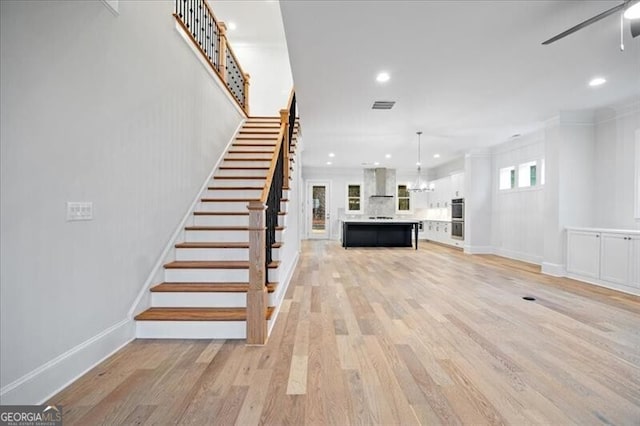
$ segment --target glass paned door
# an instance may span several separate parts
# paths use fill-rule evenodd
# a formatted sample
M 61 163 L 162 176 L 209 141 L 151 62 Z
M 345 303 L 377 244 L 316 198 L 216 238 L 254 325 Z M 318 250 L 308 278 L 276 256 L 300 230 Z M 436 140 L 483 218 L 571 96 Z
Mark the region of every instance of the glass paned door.
M 327 202 L 328 198 L 328 185 L 323 183 L 314 183 L 309 185 L 309 202 L 310 206 L 309 210 L 310 214 L 309 233 L 309 238 L 329 238 L 329 219 Z

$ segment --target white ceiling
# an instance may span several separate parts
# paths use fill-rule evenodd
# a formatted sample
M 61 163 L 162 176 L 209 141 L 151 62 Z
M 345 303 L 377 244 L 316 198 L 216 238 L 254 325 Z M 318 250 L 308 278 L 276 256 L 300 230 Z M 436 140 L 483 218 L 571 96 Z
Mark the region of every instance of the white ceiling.
M 619 3 L 615 1 L 519 1 L 281 1 L 280 5 L 303 128 L 305 147 L 302 163 L 306 166 L 325 166 L 330 151 L 336 154 L 331 167 L 360 167 L 361 163 L 378 161 L 383 166 L 408 169 L 415 166 L 417 145 L 416 130 L 422 130 L 422 163 L 429 168 L 460 157 L 468 150 L 506 142 L 514 134 L 525 134 L 538 129 L 561 110 L 598 108 L 625 100 L 640 99 L 640 37 L 632 40 L 627 27 L 625 31 L 626 51 L 619 51 L 620 16 L 612 16 L 546 47 L 540 42 Z M 371 106 L 374 100 L 392 100 L 398 102 L 391 111 L 373 111 Z M 588 88 L 587 83 L 593 76 L 604 76 L 609 82 L 598 88 Z M 383 70 L 391 73 L 391 80 L 385 84 L 375 82 L 376 73 Z M 442 155 L 437 161 L 433 157 L 434 152 Z

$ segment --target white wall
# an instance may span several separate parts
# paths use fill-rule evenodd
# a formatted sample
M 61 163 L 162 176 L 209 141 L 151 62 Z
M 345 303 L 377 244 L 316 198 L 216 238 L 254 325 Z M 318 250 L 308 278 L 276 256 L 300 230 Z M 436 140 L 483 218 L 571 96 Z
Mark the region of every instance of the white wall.
M 244 71 L 250 74 L 249 103 L 251 116 L 279 116 L 279 110 L 286 107 L 293 83 L 291 71 L 288 60 L 288 53 L 286 45 L 252 45 L 234 44 L 233 49 Z
M 1 172 L 0 379 L 2 403 L 37 403 L 134 335 L 126 314 L 168 240 L 243 117 L 175 29 L 173 2 L 119 2 L 119 15 L 112 14 L 103 2 L 1 2 L 0 6 L 1 26 Z M 93 201 L 94 221 L 66 222 L 66 201 Z M 115 325 L 123 327 L 115 340 L 101 334 Z
M 595 225 L 595 175 L 594 171 L 595 159 L 595 135 L 592 111 L 568 111 L 560 113 L 558 117 L 550 121 L 545 129 L 546 184 L 544 194 L 544 242 L 542 271 L 554 275 L 563 275 L 565 262 L 565 228 L 569 226 L 578 226 L 589 227 Z
M 640 128 L 640 101 L 629 104 L 599 111 L 596 115 L 595 132 L 595 182 L 596 202 L 594 207 L 596 212 L 595 221 L 595 226 L 607 228 L 640 229 L 640 222 L 634 218 L 634 209 L 636 198 L 635 185 L 636 155 L 635 151 L 636 135 Z
M 303 217 L 301 218 L 305 230 L 303 235 L 308 236 L 308 220 L 307 216 L 310 211 L 310 206 L 306 189 L 308 181 L 326 181 L 330 183 L 329 211 L 330 219 L 330 239 L 339 239 L 341 232 L 340 225 L 341 215 L 344 214 L 346 202 L 346 185 L 349 183 L 358 183 L 363 184 L 363 170 L 361 169 L 318 168 L 305 167 L 302 172 L 302 176 L 304 184 L 304 194 L 301 201 L 304 206 Z
M 523 188 L 516 188 L 509 190 L 499 190 L 499 170 L 504 167 L 515 166 L 517 170 L 519 164 L 531 161 L 538 161 L 544 159 L 544 132 L 537 132 L 494 147 L 492 151 L 492 222 L 491 227 L 492 231 L 491 242 L 495 253 L 503 256 L 540 264 L 543 257 L 544 240 L 541 232 L 544 220 L 543 212 L 544 198 L 544 186 L 540 185 L 540 172 L 538 168 L 538 183 L 535 187 Z
M 465 154 L 465 176 L 464 180 L 465 208 L 465 230 L 464 251 L 471 254 L 478 253 L 489 253 L 493 252 L 491 245 L 492 222 L 491 218 L 492 204 L 492 169 L 491 152 L 487 150 L 478 150 Z

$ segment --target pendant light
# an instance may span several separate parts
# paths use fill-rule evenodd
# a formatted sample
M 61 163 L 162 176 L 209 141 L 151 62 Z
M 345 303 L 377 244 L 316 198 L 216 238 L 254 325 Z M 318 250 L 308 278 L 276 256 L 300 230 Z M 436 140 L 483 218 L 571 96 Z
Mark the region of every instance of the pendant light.
M 418 137 L 418 151 L 417 174 L 416 179 L 413 183 L 408 185 L 408 191 L 413 192 L 426 192 L 431 191 L 434 189 L 428 185 L 427 181 L 422 179 L 421 170 L 421 145 L 420 140 L 422 131 L 417 131 L 416 133 Z

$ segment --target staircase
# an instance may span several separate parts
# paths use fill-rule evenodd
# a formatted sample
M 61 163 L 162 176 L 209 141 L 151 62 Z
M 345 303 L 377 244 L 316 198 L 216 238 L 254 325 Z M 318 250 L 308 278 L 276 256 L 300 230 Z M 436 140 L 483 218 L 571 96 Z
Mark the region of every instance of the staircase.
M 249 287 L 249 212 L 246 207 L 251 200 L 259 200 L 265 186 L 267 174 L 273 158 L 281 123 L 279 117 L 253 117 L 248 119 L 238 133 L 192 215 L 189 226 L 184 227 L 183 240 L 175 245 L 175 260 L 164 265 L 164 281 L 151 288 L 151 307 L 136 316 L 137 338 L 246 338 L 247 294 Z M 267 266 L 269 301 L 265 319 L 270 320 L 274 310 L 273 295 L 278 285 L 280 252 L 288 202 L 286 189 L 282 196 L 276 231 L 276 241 L 273 245 L 273 259 Z M 291 164 L 287 167 L 292 167 L 297 131 L 297 124 L 290 145 Z

